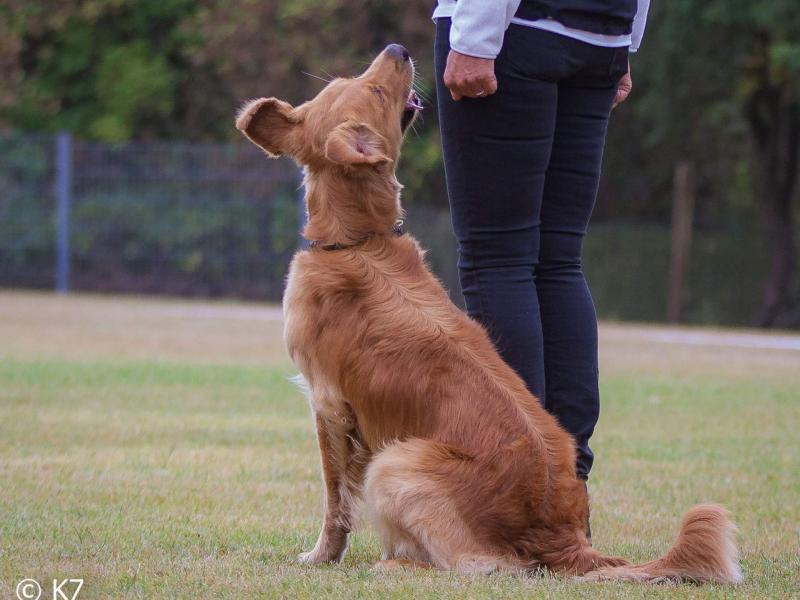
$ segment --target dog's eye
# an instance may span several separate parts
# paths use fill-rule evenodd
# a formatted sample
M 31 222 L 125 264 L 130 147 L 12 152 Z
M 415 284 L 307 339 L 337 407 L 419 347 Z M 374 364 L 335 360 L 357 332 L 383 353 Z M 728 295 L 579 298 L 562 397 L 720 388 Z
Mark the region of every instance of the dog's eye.
M 376 86 L 371 88 L 373 93 L 378 97 L 382 105 L 385 103 L 385 96 L 384 92 L 382 88 Z

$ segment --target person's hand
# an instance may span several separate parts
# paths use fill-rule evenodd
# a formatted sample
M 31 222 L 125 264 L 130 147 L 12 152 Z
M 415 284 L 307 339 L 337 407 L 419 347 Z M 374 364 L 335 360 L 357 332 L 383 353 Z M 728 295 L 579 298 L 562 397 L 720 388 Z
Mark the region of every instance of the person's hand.
M 620 79 L 615 97 L 613 103 L 612 109 L 617 107 L 620 104 L 625 101 L 632 90 L 633 84 L 630 72 L 630 62 L 628 68 L 628 72 Z
M 443 78 L 444 84 L 449 88 L 452 98 L 457 101 L 463 97 L 480 98 L 488 96 L 495 93 L 497 89 L 497 82 L 494 71 L 494 60 L 474 57 L 466 55 L 450 50 L 447 60 L 446 67 Z

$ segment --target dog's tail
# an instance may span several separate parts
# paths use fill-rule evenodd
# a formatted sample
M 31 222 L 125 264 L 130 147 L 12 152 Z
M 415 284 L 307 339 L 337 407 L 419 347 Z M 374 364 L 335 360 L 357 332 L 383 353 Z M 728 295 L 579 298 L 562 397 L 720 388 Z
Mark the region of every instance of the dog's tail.
M 694 507 L 684 515 L 676 543 L 664 557 L 642 565 L 620 566 L 599 568 L 584 574 L 581 579 L 585 581 L 630 581 L 634 582 L 687 581 L 702 583 L 737 584 L 742 581 L 742 575 L 738 562 L 738 551 L 735 541 L 736 527 L 729 518 L 728 511 L 719 505 L 707 504 Z

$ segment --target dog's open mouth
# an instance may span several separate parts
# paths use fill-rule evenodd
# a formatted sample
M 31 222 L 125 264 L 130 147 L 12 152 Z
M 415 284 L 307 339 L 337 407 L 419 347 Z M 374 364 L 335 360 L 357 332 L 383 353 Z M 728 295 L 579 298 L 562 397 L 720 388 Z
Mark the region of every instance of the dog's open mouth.
M 404 110 L 401 119 L 401 128 L 404 133 L 415 117 L 417 112 L 422 110 L 423 107 L 418 96 L 412 88 L 406 101 Z

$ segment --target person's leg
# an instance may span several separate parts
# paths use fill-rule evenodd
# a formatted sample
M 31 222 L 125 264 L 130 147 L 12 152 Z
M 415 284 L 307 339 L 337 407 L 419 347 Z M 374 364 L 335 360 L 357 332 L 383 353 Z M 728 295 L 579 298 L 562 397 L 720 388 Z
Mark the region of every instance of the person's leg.
M 588 444 L 599 415 L 597 326 L 594 305 L 581 267 L 581 249 L 598 189 L 607 124 L 621 69 L 627 65 L 627 50 L 594 48 L 574 41 L 573 56 L 586 64 L 579 72 L 559 84 L 556 126 L 550 162 L 547 170 L 541 215 L 540 261 L 537 270 L 537 288 L 543 332 L 546 391 L 546 407 L 575 438 L 578 450 L 577 470 L 579 477 L 587 478 L 593 462 L 593 454 Z
M 467 312 L 486 327 L 503 358 L 523 379 L 531 391 L 544 402 L 544 374 L 540 317 L 534 278 L 539 246 L 539 212 L 555 122 L 557 85 L 552 82 L 520 74 L 509 59 L 509 52 L 527 52 L 524 43 L 508 44 L 509 34 L 524 38 L 548 33 L 524 28 L 510 29 L 502 52 L 496 62 L 498 93 L 486 98 L 453 101 L 442 81 L 448 50 L 449 19 L 439 19 L 435 55 L 438 105 L 445 167 L 454 230 L 459 244 L 459 274 Z M 544 47 L 537 57 L 523 62 L 548 66 L 562 63 L 557 58 L 549 62 L 547 54 L 559 45 L 555 40 L 549 50 Z

